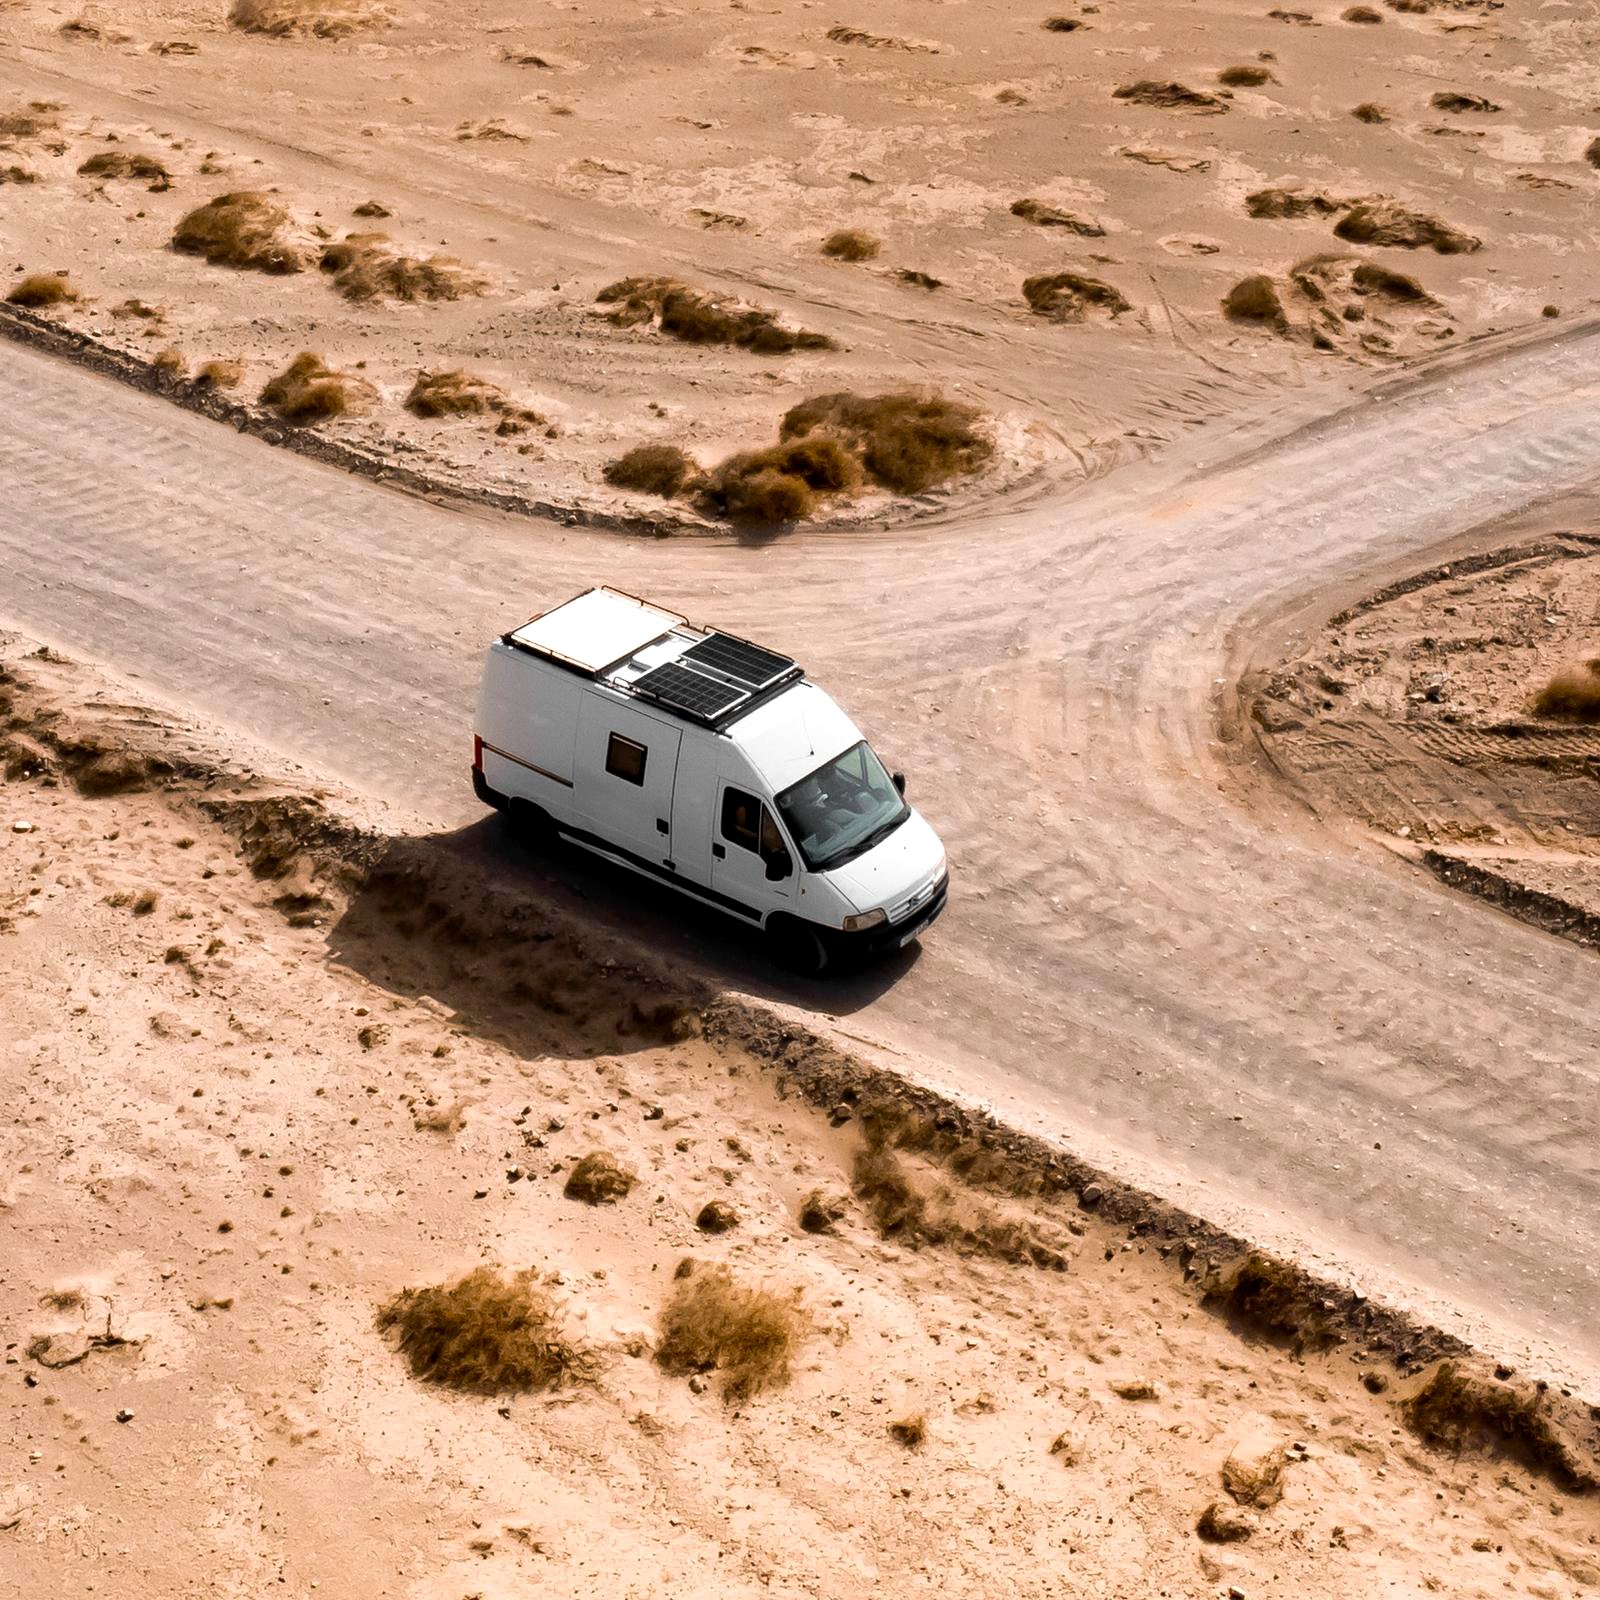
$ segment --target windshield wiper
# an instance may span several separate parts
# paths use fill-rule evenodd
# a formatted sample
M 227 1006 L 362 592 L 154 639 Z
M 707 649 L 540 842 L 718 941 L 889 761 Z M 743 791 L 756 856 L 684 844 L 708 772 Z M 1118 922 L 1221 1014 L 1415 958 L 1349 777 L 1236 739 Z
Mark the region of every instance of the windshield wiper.
M 828 861 L 822 870 L 829 870 L 853 860 L 866 853 L 891 834 L 901 825 L 909 814 L 909 808 L 904 807 L 894 817 L 838 856 Z

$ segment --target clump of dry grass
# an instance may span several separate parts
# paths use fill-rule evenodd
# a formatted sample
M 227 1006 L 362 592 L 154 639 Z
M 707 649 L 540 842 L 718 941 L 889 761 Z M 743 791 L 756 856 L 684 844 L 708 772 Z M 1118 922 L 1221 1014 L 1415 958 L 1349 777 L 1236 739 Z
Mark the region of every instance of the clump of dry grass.
M 1267 67 L 1253 64 L 1245 64 L 1227 67 L 1218 73 L 1218 83 L 1230 87 L 1254 87 L 1277 81 L 1274 75 Z
M 911 286 L 922 288 L 931 292 L 943 287 L 943 281 L 922 270 L 907 268 L 895 269 L 895 277 Z
M 637 1182 L 637 1176 L 604 1151 L 594 1151 L 582 1157 L 569 1172 L 563 1191 L 565 1197 L 593 1205 L 609 1204 L 626 1197 Z
M 1248 193 L 1244 199 L 1249 217 L 1260 219 L 1299 218 L 1306 216 L 1330 216 L 1348 209 L 1352 203 L 1300 184 L 1270 186 Z
M 597 302 L 613 306 L 608 319 L 619 327 L 637 326 L 659 319 L 660 332 L 687 343 L 730 345 L 762 354 L 784 354 L 799 350 L 835 349 L 834 341 L 818 332 L 784 327 L 773 312 L 761 308 L 736 305 L 665 277 L 634 277 L 616 281 L 599 291 Z
M 1533 712 L 1539 716 L 1585 723 L 1600 723 L 1600 656 L 1560 669 L 1538 693 L 1533 702 Z
M 387 22 L 389 15 L 380 7 L 355 0 L 341 5 L 334 0 L 235 0 L 228 17 L 231 26 L 241 31 L 280 38 L 300 34 L 327 39 L 340 39 L 362 30 L 380 26 Z
M 1262 323 L 1281 331 L 1287 326 L 1286 312 L 1276 284 L 1269 275 L 1257 274 L 1245 278 L 1234 285 L 1223 300 L 1223 311 L 1230 320 Z
M 978 473 L 991 462 L 995 449 L 978 408 L 932 393 L 901 392 L 870 395 L 842 392 L 815 396 L 790 409 L 780 421 L 780 439 L 787 441 L 821 436 L 839 439 L 860 462 L 863 473 L 874 483 L 898 493 L 921 493 L 955 479 Z
M 701 470 L 691 457 L 679 447 L 661 443 L 638 445 L 606 466 L 603 474 L 606 482 L 619 488 L 671 498 L 699 480 Z
M 1373 262 L 1362 262 L 1354 267 L 1351 282 L 1360 293 L 1377 295 L 1393 301 L 1416 304 L 1436 304 L 1435 299 L 1416 278 Z
M 198 386 L 217 389 L 233 389 L 242 381 L 245 368 L 243 362 L 235 359 L 220 358 L 205 362 L 196 372 L 194 381 Z
M 179 252 L 201 256 L 206 262 L 280 275 L 302 272 L 307 263 L 305 250 L 283 236 L 291 221 L 289 213 L 263 192 L 241 191 L 217 196 L 181 218 L 172 238 L 172 247 Z
M 377 200 L 369 200 L 358 204 L 352 208 L 352 215 L 364 218 L 382 219 L 390 217 L 392 214 L 389 208 Z
M 1078 235 L 1088 237 L 1103 237 L 1106 229 L 1097 222 L 1032 198 L 1021 198 L 1010 206 L 1011 214 L 1040 226 L 1064 228 Z
M 403 1290 L 379 1311 L 378 1327 L 396 1336 L 397 1345 L 417 1378 L 481 1395 L 548 1391 L 573 1381 L 592 1381 L 600 1370 L 597 1355 L 564 1331 L 556 1301 L 532 1271 L 504 1274 L 481 1266 L 452 1285 Z
M 871 1142 L 857 1154 L 852 1169 L 852 1190 L 882 1235 L 914 1248 L 932 1244 L 1020 1264 L 1064 1271 L 1069 1258 L 1030 1217 L 1010 1214 L 972 1194 L 960 1194 L 932 1174 L 916 1171 L 886 1144 Z
M 1114 98 L 1156 108 L 1189 110 L 1210 114 L 1225 112 L 1228 108 L 1227 101 L 1207 91 L 1196 90 L 1174 81 L 1140 80 L 1117 88 L 1113 93 Z
M 727 1267 L 685 1261 L 679 1266 L 677 1286 L 662 1314 L 656 1358 L 665 1371 L 678 1374 L 719 1372 L 724 1399 L 734 1404 L 788 1380 L 791 1359 L 807 1327 L 798 1289 L 783 1293 L 738 1281 Z
M 321 270 L 332 275 L 334 287 L 349 301 L 364 302 L 382 298 L 405 302 L 450 301 L 485 292 L 488 283 L 453 257 L 439 254 L 423 259 L 401 254 L 388 235 L 376 232 L 351 234 L 324 249 L 318 263 Z
M 919 1449 L 926 1440 L 926 1420 L 924 1415 L 918 1414 L 890 1422 L 887 1429 L 891 1438 L 909 1450 Z
M 1554 1424 L 1542 1394 L 1471 1375 L 1453 1361 L 1444 1361 L 1400 1409 L 1407 1424 L 1422 1440 L 1445 1449 L 1503 1450 L 1533 1470 L 1544 1473 L 1565 1489 L 1581 1493 L 1600 1488 L 1594 1461 L 1586 1461 Z
M 1433 108 L 1450 113 L 1459 114 L 1473 113 L 1482 114 L 1494 114 L 1503 110 L 1500 105 L 1483 96 L 1461 91 L 1442 90 L 1434 93 L 1429 100 Z
M 154 322 L 165 321 L 166 313 L 165 307 L 153 307 L 137 298 L 130 298 L 111 308 L 112 317 L 119 320 L 135 319 Z
M 1297 1350 L 1326 1348 L 1338 1340 L 1321 1302 L 1322 1293 L 1303 1271 L 1263 1252 L 1252 1252 L 1207 1289 L 1204 1302 L 1247 1331 Z
M 359 412 L 367 408 L 375 398 L 375 390 L 363 380 L 331 368 L 321 356 L 311 352 L 302 352 L 279 374 L 267 383 L 260 394 L 260 401 L 287 422 L 303 425 Z
M 832 233 L 825 238 L 821 246 L 822 253 L 829 258 L 851 262 L 860 262 L 875 259 L 881 251 L 882 242 L 872 235 L 858 229 L 841 229 Z
M 107 150 L 90 157 L 77 168 L 79 175 L 95 177 L 105 180 L 129 180 L 146 181 L 151 192 L 163 192 L 171 187 L 171 174 L 164 164 L 155 158 L 138 152 L 117 150 Z
M 8 303 L 28 309 L 39 309 L 78 302 L 81 296 L 65 275 L 57 273 L 28 274 L 10 289 L 6 297 Z
M 1354 24 L 1373 25 L 1381 24 L 1383 20 L 1381 13 L 1366 5 L 1357 5 L 1346 9 L 1341 15 L 1343 21 Z
M 1105 281 L 1074 271 L 1035 275 L 1025 280 L 1021 291 L 1032 313 L 1058 322 L 1077 323 L 1084 322 L 1092 311 L 1103 311 L 1114 317 L 1132 309 L 1131 304 L 1122 293 Z
M 779 524 L 795 522 L 813 514 L 818 498 L 847 492 L 859 481 L 860 471 L 850 452 L 836 438 L 803 438 L 757 451 L 740 452 L 726 459 L 704 477 L 699 493 L 705 509 L 736 522 Z
M 172 379 L 182 379 L 188 375 L 188 361 L 176 347 L 167 347 L 156 354 L 152 359 L 152 367 L 158 372 Z
M 498 416 L 522 427 L 543 424 L 546 420 L 541 414 L 516 403 L 495 383 L 459 369 L 420 371 L 404 402 L 405 408 L 418 417 L 433 419 L 454 416 Z
M 1334 229 L 1335 235 L 1348 241 L 1377 246 L 1392 246 L 1404 248 L 1431 248 L 1442 254 L 1469 253 L 1480 249 L 1482 241 L 1433 215 L 1416 211 L 1394 200 L 1375 198 L 1358 202 L 1344 215 Z
M 1389 119 L 1387 111 L 1380 105 L 1374 102 L 1363 102 L 1352 109 L 1351 116 L 1365 124 L 1385 124 Z
M 1046 31 L 1065 33 L 1077 31 L 1088 26 L 1081 18 L 1066 16 L 1053 16 L 1046 19 L 1042 25 Z

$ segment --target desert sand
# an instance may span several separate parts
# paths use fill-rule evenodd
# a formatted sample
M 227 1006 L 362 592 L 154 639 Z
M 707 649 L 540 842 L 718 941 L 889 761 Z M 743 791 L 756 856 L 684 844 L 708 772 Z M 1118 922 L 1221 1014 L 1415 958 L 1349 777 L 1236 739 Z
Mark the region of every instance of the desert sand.
M 1359 384 L 1403 359 L 1592 303 L 1596 233 L 1593 96 L 1581 17 L 1463 0 L 1309 10 L 1230 5 L 1000 9 L 975 2 L 879 6 L 860 18 L 803 4 L 514 7 L 254 2 L 228 6 L 152 2 L 82 12 L 17 0 L 0 10 L 0 161 L 7 274 L 66 273 L 80 300 L 39 312 L 165 364 L 168 388 L 221 361 L 247 401 L 300 350 L 317 352 L 367 394 L 363 412 L 317 424 L 446 481 L 660 518 L 673 508 L 605 485 L 602 465 L 640 441 L 679 444 L 703 463 L 769 441 L 785 408 L 816 392 L 930 385 L 983 407 L 1000 446 L 989 478 L 1090 476 L 1296 386 Z M 676 341 L 652 324 L 615 327 L 596 298 L 610 282 L 659 274 L 826 336 L 837 348 L 777 354 Z M 306 267 L 288 275 L 213 265 L 169 247 L 180 219 L 218 194 L 261 192 L 283 213 L 282 242 Z M 411 265 L 448 257 L 448 286 L 392 288 L 352 301 L 315 261 L 331 244 L 376 232 Z M 536 421 L 505 428 L 503 410 L 421 419 L 403 409 L 420 370 L 480 376 Z M 869 236 L 865 260 L 826 257 L 822 243 L 840 229 Z M 875 514 L 881 494 L 836 508 L 836 515 Z M 392 294 L 457 295 L 402 304 Z
M 1403 1400 L 1424 1381 L 1347 1344 L 1295 1353 L 1206 1308 L 1194 1269 L 1088 1206 L 1003 1198 L 911 1154 L 902 1170 L 967 1224 L 998 1219 L 1052 1242 L 1053 1267 L 1002 1258 L 985 1246 L 882 1235 L 866 1192 L 849 1193 L 865 1107 L 812 1108 L 770 1070 L 664 1001 L 660 978 L 553 936 L 515 946 L 473 938 L 482 896 L 437 909 L 315 849 L 352 798 L 220 757 L 215 736 L 150 712 L 79 669 L 10 640 L 0 844 L 0 1070 L 13 1116 L 0 1197 L 6 1454 L 0 1472 L 0 1540 L 11 1594 L 406 1596 L 837 1594 L 1580 1596 L 1600 1581 L 1597 1505 L 1506 1453 L 1428 1448 L 1403 1423 Z M 522 1397 L 462 1394 L 416 1381 L 375 1322 L 396 1291 L 448 1281 L 481 1264 L 553 1274 L 566 1327 L 598 1354 L 594 1380 Z M 654 1361 L 659 1315 L 685 1255 L 797 1298 L 803 1325 L 788 1381 L 731 1404 L 714 1371 L 690 1382 Z M 639 1177 L 620 1201 L 589 1206 L 562 1193 L 576 1158 L 602 1149 Z M 807 1233 L 797 1220 L 811 1192 L 841 1197 L 832 1231 Z M 732 1230 L 711 1235 L 694 1220 L 712 1199 L 734 1210 Z

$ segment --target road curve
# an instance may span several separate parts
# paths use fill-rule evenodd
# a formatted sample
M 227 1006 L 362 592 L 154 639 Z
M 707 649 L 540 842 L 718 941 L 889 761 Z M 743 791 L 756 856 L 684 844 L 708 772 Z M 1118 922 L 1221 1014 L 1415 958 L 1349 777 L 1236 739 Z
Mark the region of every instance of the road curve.
M 720 539 L 653 542 L 437 508 L 342 476 L 45 357 L 8 347 L 0 364 L 1 619 L 142 679 L 156 694 L 451 827 L 472 819 L 462 749 L 484 637 L 578 586 L 608 580 L 793 651 L 868 727 L 948 841 L 956 877 L 952 907 L 918 959 L 874 981 L 788 996 L 834 1013 L 837 1027 L 1215 1218 L 1600 1392 L 1600 1060 L 1595 957 L 1449 894 L 1365 844 L 1322 829 L 1270 788 L 1247 781 L 1218 738 L 1217 699 L 1257 640 L 1290 606 L 1405 569 L 1467 530 L 1593 478 L 1600 425 L 1600 336 L 1588 330 L 1464 363 L 1216 466 L 1177 457 L 1158 473 L 1116 476 L 1073 497 L 873 535 L 803 535 L 765 546 Z M 637 909 L 564 868 L 565 892 L 673 941 L 741 987 L 770 989 L 770 977 L 729 942 L 650 905 Z

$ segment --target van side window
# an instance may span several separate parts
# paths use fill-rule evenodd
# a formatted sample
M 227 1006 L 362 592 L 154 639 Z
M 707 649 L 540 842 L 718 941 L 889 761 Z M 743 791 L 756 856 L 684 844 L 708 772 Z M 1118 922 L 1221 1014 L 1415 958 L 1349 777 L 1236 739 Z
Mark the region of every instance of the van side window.
M 724 790 L 721 818 L 721 833 L 726 840 L 752 852 L 757 852 L 760 847 L 763 808 L 758 798 L 729 786 Z
M 605 763 L 606 772 L 635 785 L 643 787 L 648 752 L 646 746 L 612 732 L 609 737 Z

